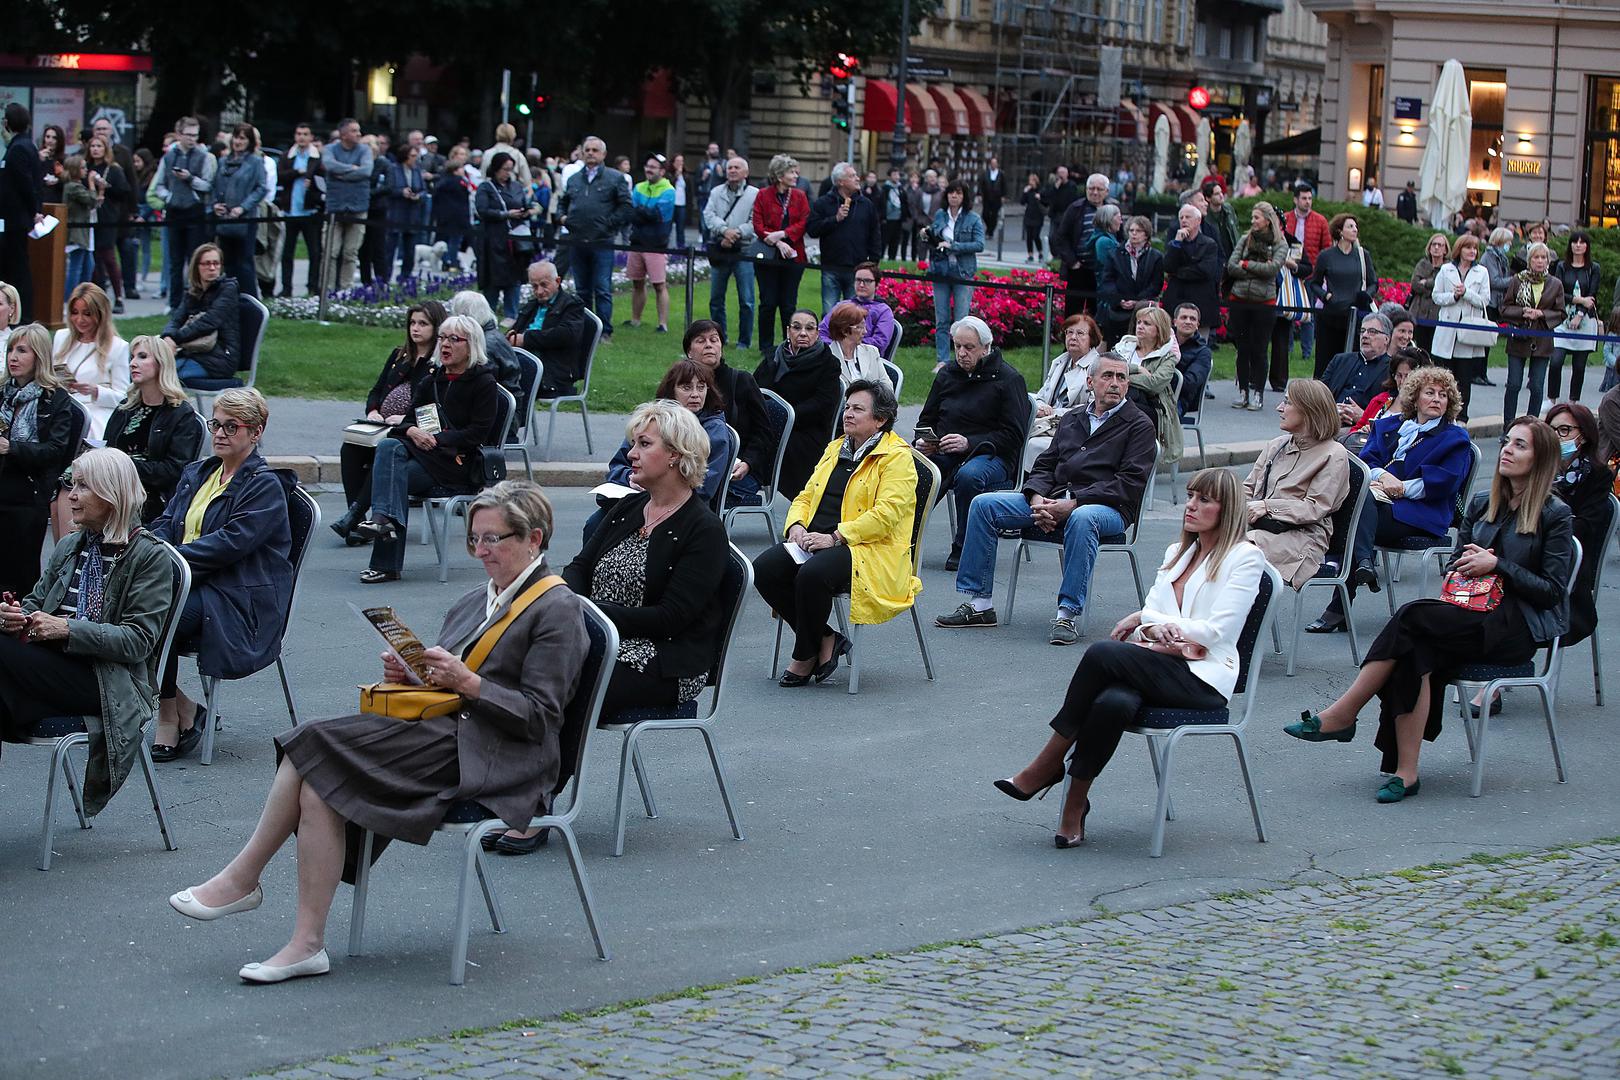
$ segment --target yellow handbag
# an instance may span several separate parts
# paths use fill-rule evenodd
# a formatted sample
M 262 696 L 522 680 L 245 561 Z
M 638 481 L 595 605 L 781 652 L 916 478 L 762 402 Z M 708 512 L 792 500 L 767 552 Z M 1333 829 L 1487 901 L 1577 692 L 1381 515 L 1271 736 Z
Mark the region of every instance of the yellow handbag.
M 360 710 L 364 713 L 409 721 L 433 718 L 449 714 L 460 706 L 462 696 L 450 690 L 401 683 L 384 682 L 360 686 Z M 532 604 L 553 587 L 564 582 L 559 575 L 548 575 L 537 582 L 518 597 L 504 616 L 485 631 L 468 655 L 466 662 L 469 669 L 476 672 L 510 624 Z

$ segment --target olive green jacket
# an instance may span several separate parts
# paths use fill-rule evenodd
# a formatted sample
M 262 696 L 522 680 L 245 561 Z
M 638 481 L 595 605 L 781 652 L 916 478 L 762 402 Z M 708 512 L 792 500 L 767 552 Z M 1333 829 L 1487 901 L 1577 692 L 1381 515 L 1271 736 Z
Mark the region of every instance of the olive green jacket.
M 102 707 L 100 715 L 86 717 L 90 737 L 84 787 L 85 810 L 90 816 L 99 813 L 124 782 L 136 761 L 143 727 L 156 712 L 159 640 L 175 598 L 175 567 L 159 540 L 143 529 L 133 534 L 127 549 L 108 573 L 104 586 L 103 622 L 70 619 L 65 653 L 93 661 Z M 38 584 L 21 605 L 27 611 L 55 612 L 67 593 L 85 535 L 77 531 L 58 542 Z

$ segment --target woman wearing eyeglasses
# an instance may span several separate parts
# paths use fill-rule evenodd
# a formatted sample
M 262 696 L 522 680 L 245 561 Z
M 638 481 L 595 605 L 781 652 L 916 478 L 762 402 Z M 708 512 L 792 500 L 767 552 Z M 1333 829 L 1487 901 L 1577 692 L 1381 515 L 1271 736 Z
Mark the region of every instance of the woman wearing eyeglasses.
M 243 678 L 269 665 L 278 657 L 293 586 L 287 481 L 270 467 L 257 450 L 268 420 L 268 405 L 257 389 L 239 388 L 220 393 L 208 424 L 213 456 L 186 467 L 164 512 L 150 527 L 154 534 L 174 545 L 191 566 L 194 584 L 177 626 L 175 641 L 159 686 L 160 712 L 151 753 L 155 761 L 171 761 L 188 755 L 195 747 L 208 720 L 201 707 L 177 687 L 178 655 L 195 650 L 200 675 L 230 679 Z

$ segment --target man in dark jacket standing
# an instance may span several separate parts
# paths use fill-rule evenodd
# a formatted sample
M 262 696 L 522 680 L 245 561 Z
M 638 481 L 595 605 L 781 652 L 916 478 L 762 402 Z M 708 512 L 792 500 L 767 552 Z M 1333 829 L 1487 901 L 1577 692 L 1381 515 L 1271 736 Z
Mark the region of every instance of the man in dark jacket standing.
M 1067 278 L 1066 301 L 1066 315 L 1072 315 L 1097 308 L 1098 265 L 1093 224 L 1096 210 L 1109 202 L 1107 177 L 1099 173 L 1087 177 L 1084 198 L 1071 202 L 1052 231 L 1050 242 L 1054 256 L 1059 259 Z
M 568 230 L 576 290 L 582 300 L 593 308 L 603 324 L 603 342 L 611 341 L 612 333 L 612 274 L 614 258 L 612 245 L 619 230 L 630 221 L 633 212 L 629 184 L 623 174 L 605 165 L 606 145 L 600 137 L 590 136 L 581 143 L 583 167 L 574 172 L 565 184 L 560 203 L 561 220 Z
M 994 492 L 975 499 L 969 511 L 957 588 L 967 599 L 953 611 L 935 619 L 940 628 L 994 627 L 997 619 L 991 602 L 998 535 L 1006 531 L 1023 530 L 1032 537 L 1062 542 L 1064 549 L 1062 582 L 1049 636 L 1052 645 L 1069 645 L 1078 641 L 1077 621 L 1085 605 L 1095 556 L 1102 537 L 1123 533 L 1135 519 L 1156 457 L 1155 422 L 1126 398 L 1129 379 L 1126 361 L 1110 353 L 1096 360 L 1087 379 L 1093 398 L 1089 409 L 1072 409 L 1060 420 L 1050 445 L 1037 459 L 1020 492 Z
M 1414 181 L 1408 180 L 1404 189 L 1397 197 L 1396 208 L 1396 217 L 1407 224 L 1416 225 L 1418 218 L 1417 201 Z
M 507 336 L 511 344 L 532 353 L 541 363 L 543 369 L 538 397 L 548 399 L 578 393 L 576 383 L 584 377 L 591 337 L 587 330 L 584 304 L 575 294 L 562 290 L 559 276 L 554 264 L 548 261 L 531 263 L 527 270 L 532 296 L 519 311 L 517 318 Z
M 829 312 L 839 301 L 853 299 L 855 267 L 861 263 L 882 258 L 881 215 L 877 207 L 860 192 L 860 174 L 849 162 L 839 162 L 832 170 L 833 189 L 812 204 L 805 234 L 820 239 L 822 309 Z
M 294 143 L 277 163 L 277 191 L 275 202 L 283 217 L 285 230 L 281 270 L 282 286 L 280 296 L 292 298 L 295 256 L 298 238 L 304 239 L 308 255 L 306 293 L 318 296 L 321 249 L 321 222 L 324 194 L 316 178 L 322 174 L 321 150 L 314 143 L 310 122 L 301 122 L 295 127 Z
M 998 225 L 1003 203 L 1006 197 L 1007 187 L 1005 175 L 1000 168 L 998 159 L 993 156 L 989 159 L 988 167 L 982 176 L 979 184 L 982 211 L 981 216 L 984 223 L 987 243 L 995 234 Z
M 27 255 L 27 235 L 42 215 L 42 166 L 37 149 L 30 135 L 31 118 L 28 109 L 19 103 L 12 102 L 5 105 L 4 125 L 11 139 L 4 158 L 0 160 L 0 224 L 4 225 L 0 238 L 0 278 L 16 288 L 20 302 L 20 310 L 14 314 L 17 322 L 33 322 L 33 283 Z
M 1189 203 L 1182 205 L 1178 213 L 1178 227 L 1167 243 L 1165 254 L 1165 273 L 1167 284 L 1162 306 L 1173 312 L 1182 303 L 1195 303 L 1201 311 L 1201 326 L 1206 336 L 1219 320 L 1218 284 L 1222 266 L 1218 242 L 1202 230 L 1202 215 L 1196 206 Z
M 1030 406 L 1024 377 L 993 348 L 990 328 L 981 318 L 969 315 L 957 321 L 951 331 L 954 359 L 937 373 L 918 421 L 918 428 L 932 428 L 934 439 L 919 438 L 912 444 L 940 468 L 942 481 L 939 498 L 951 491 L 955 500 L 956 523 L 946 569 L 957 570 L 970 507 L 975 495 L 1004 488 L 1017 477 L 1029 421 Z

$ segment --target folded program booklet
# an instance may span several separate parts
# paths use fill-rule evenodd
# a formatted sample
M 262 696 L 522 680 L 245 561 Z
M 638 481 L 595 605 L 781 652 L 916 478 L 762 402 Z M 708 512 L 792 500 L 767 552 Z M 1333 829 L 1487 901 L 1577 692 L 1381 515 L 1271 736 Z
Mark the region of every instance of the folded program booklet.
M 410 682 L 415 685 L 424 685 L 430 682 L 423 654 L 427 648 L 421 640 L 397 615 L 393 607 L 383 606 L 361 609 L 351 602 L 348 606 L 360 618 L 375 630 L 385 641 L 389 653 L 395 657 L 405 669 Z

